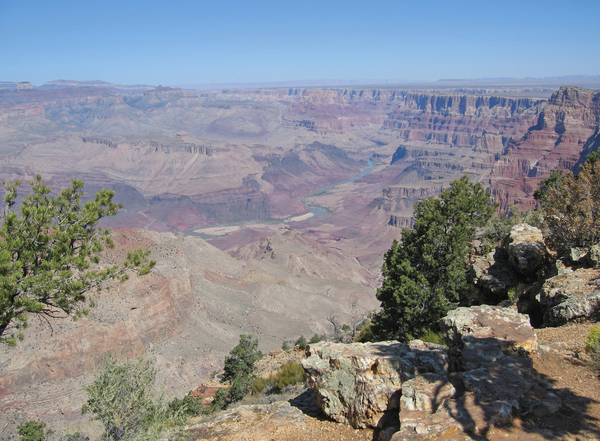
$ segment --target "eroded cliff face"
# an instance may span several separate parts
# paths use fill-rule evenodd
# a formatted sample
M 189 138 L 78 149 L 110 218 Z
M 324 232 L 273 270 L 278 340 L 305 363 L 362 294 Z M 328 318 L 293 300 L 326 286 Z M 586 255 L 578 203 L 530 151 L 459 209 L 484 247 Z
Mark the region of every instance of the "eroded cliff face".
M 295 198 L 355 176 L 366 166 L 365 157 L 376 154 L 382 163 L 389 160 L 395 149 L 408 149 L 401 162 L 419 170 L 418 180 L 437 180 L 434 186 L 446 185 L 449 179 L 463 173 L 479 174 L 489 169 L 494 155 L 502 151 L 512 137 L 520 137 L 544 104 L 544 100 L 449 94 L 387 89 L 286 89 L 199 91 L 193 92 L 163 87 L 147 90 L 141 95 L 119 95 L 104 88 L 73 88 L 41 91 L 9 91 L 0 93 L 0 140 L 7 155 L 0 160 L 7 179 L 28 178 L 40 172 L 49 182 L 59 182 L 65 176 L 83 178 L 91 188 L 120 186 L 123 201 L 136 201 L 111 225 L 148 227 L 159 231 L 181 231 L 214 224 L 287 217 L 304 214 L 308 210 Z M 379 174 L 382 185 L 373 187 L 372 199 L 379 198 L 383 188 L 405 183 L 407 179 Z M 343 205 L 348 209 L 356 202 L 349 201 Z M 386 213 L 379 221 L 397 213 Z M 455 148 L 475 150 L 451 151 Z
M 362 234 L 372 234 L 384 224 L 400 227 L 412 226 L 412 205 L 422 197 L 434 196 L 458 177 L 466 173 L 474 180 L 484 180 L 512 139 L 520 139 L 536 121 L 537 116 L 547 103 L 544 99 L 502 97 L 386 89 L 342 89 L 312 90 L 306 89 L 298 102 L 288 107 L 284 119 L 322 136 L 337 136 L 341 134 L 357 134 L 374 140 L 375 146 L 367 147 L 377 155 L 380 166 L 370 175 L 353 184 L 352 190 L 339 188 L 310 200 L 335 212 L 334 222 L 341 227 L 329 237 L 335 241 L 350 239 L 348 233 L 360 230 Z M 311 220 L 312 231 L 319 220 Z
M 507 136 L 527 129 L 545 104 L 546 100 L 527 98 L 520 99 L 490 96 L 445 95 L 386 89 L 353 89 L 315 90 L 307 89 L 303 93 L 299 101 L 288 108 L 287 116 L 296 126 L 303 127 L 320 134 L 333 133 L 340 133 L 356 126 L 365 127 L 380 125 L 385 129 L 399 131 L 402 138 L 406 140 L 430 141 L 460 145 L 473 145 L 485 130 L 498 132 Z
M 510 142 L 501 156 L 491 169 L 489 182 L 493 197 L 505 206 L 514 202 L 528 208 L 534 207 L 532 196 L 538 183 L 556 169 L 572 170 L 584 159 L 586 154 L 596 149 L 598 145 L 598 130 L 600 119 L 600 92 L 592 90 L 572 87 L 563 87 L 553 94 L 547 106 L 539 116 L 536 124 L 530 128 L 521 139 Z
M 401 143 L 392 156 L 390 166 L 379 174 L 391 185 L 382 189 L 382 194 L 368 205 L 388 213 L 390 226 L 411 227 L 412 205 L 422 198 L 436 195 L 458 176 L 465 174 L 491 188 L 492 197 L 504 208 L 515 202 L 527 208 L 533 208 L 535 204 L 532 196 L 540 180 L 548 176 L 555 169 L 574 170 L 588 153 L 597 149 L 600 144 L 599 127 L 600 116 L 599 91 L 570 87 L 563 87 L 553 95 L 547 105 L 543 100 L 501 98 L 495 97 L 435 96 L 413 93 L 395 94 L 388 91 L 382 99 L 401 101 L 403 105 L 396 109 L 384 123 L 384 127 L 398 134 Z M 410 197 L 418 193 L 423 197 Z M 354 94 L 363 100 L 364 95 Z
M 184 231 L 217 224 L 291 218 L 309 212 L 299 199 L 325 186 L 328 190 L 309 198 L 311 203 L 328 209 L 333 215 L 307 221 L 293 227 L 358 259 L 375 269 L 381 265 L 370 258 L 386 251 L 383 238 L 401 234 L 386 228 L 412 225 L 412 205 L 422 197 L 434 196 L 464 173 L 487 186 L 504 205 L 513 200 L 528 206 L 537 182 L 555 167 L 572 168 L 584 153 L 600 143 L 597 127 L 597 92 L 565 87 L 554 95 L 549 105 L 545 99 L 492 96 L 488 90 L 404 90 L 365 88 L 230 90 L 192 92 L 166 88 L 149 89 L 142 95 L 116 95 L 104 89 L 71 89 L 47 91 L 13 91 L 0 94 L 0 140 L 4 154 L 0 159 L 3 178 L 27 180 L 39 172 L 55 187 L 66 185 L 71 177 L 84 178 L 91 192 L 103 186 L 118 189 L 117 197 L 127 208 L 110 224 L 115 227 L 140 226 L 160 231 Z M 366 167 L 369 156 L 375 164 L 370 174 L 352 183 L 328 187 L 355 177 Z M 266 235 L 263 231 L 246 235 L 239 246 Z
M 514 136 L 521 133 L 529 127 L 536 116 L 545 104 L 545 100 L 529 99 L 516 99 L 500 97 L 454 96 L 439 96 L 424 94 L 407 94 L 400 100 L 401 106 L 394 111 L 384 123 L 385 128 L 397 131 L 404 140 L 443 144 L 455 146 L 475 146 L 484 134 L 489 138 L 501 139 Z

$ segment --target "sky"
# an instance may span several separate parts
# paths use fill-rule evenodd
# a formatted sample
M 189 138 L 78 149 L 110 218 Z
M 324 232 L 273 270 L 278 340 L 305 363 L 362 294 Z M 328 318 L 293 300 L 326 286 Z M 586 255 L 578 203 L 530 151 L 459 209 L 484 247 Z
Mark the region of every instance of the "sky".
M 118 84 L 181 85 L 227 83 L 251 83 L 326 79 L 353 80 L 357 79 L 427 81 L 451 79 L 548 77 L 570 75 L 600 75 L 600 0 L 374 0 L 368 1 L 306 0 L 302 1 L 238 0 L 144 0 L 76 0 L 0 0 L 0 81 L 29 81 L 38 86 L 53 80 L 103 80 Z

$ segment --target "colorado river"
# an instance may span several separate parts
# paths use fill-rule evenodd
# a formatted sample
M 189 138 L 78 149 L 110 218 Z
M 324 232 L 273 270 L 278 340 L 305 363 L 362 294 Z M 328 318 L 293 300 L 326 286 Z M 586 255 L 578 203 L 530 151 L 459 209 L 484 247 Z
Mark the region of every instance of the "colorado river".
M 354 178 L 321 188 L 307 195 L 297 198 L 297 200 L 301 201 L 313 216 L 307 214 L 286 219 L 272 219 L 260 221 L 251 221 L 240 223 L 224 224 L 208 227 L 184 231 L 183 234 L 195 235 L 207 239 L 228 234 L 239 230 L 247 225 L 266 224 L 277 224 L 282 222 L 297 221 L 301 221 L 313 217 L 318 217 L 330 214 L 327 210 L 322 207 L 305 203 L 304 199 L 309 197 L 321 195 L 332 189 L 345 184 L 351 183 L 371 173 L 374 167 L 371 157 L 367 158 L 368 166 L 364 169 Z
M 321 207 L 308 204 L 304 202 L 304 199 L 309 197 L 321 195 L 332 189 L 345 184 L 353 182 L 371 173 L 374 167 L 371 157 L 367 158 L 368 164 L 367 168 L 361 171 L 359 175 L 354 178 L 337 183 L 317 190 L 307 195 L 298 198 L 298 200 L 304 203 L 304 204 L 315 217 L 324 216 L 330 213 L 326 210 Z

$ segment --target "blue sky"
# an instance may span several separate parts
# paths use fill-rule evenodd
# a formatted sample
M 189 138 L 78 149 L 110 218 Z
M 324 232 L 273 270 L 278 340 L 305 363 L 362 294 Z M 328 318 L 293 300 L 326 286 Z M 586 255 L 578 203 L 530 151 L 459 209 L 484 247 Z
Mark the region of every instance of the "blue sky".
M 99 79 L 115 83 L 165 85 L 262 82 L 326 79 L 387 79 L 433 81 L 443 78 L 543 77 L 569 75 L 600 75 L 600 1 L 508 0 L 440 1 L 436 0 L 346 1 L 310 0 L 299 2 L 261 0 L 245 1 L 228 0 L 200 1 L 109 0 L 97 1 L 0 0 L 0 81 L 32 81 L 36 86 L 55 79 L 90 80 Z

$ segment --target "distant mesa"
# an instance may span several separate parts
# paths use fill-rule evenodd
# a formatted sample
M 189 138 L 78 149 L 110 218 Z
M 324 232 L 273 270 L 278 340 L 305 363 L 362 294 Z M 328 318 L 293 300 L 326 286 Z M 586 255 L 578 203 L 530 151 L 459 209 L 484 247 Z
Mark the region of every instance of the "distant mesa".
M 36 89 L 43 90 L 70 88 L 72 87 L 77 88 L 104 88 L 112 92 L 115 92 L 121 94 L 139 94 L 151 89 L 154 89 L 155 86 L 142 84 L 130 85 L 114 84 L 109 82 L 98 80 L 74 81 L 76 80 L 56 80 L 45 83 Z
M 33 90 L 34 88 L 33 84 L 30 82 L 21 82 L 17 84 L 17 89 L 20 90 Z
M 147 90 L 143 92 L 144 99 L 150 99 L 150 101 L 146 100 L 139 103 L 145 102 L 147 104 L 156 104 L 155 100 L 164 101 L 168 100 L 169 101 L 176 100 L 182 98 L 186 98 L 186 99 L 199 97 L 195 93 L 178 88 L 174 88 L 166 86 L 159 85 L 158 87 Z
M 34 88 L 33 84 L 30 82 L 23 81 L 25 82 L 18 82 L 20 83 L 12 82 L 0 82 L 0 90 L 33 90 Z

